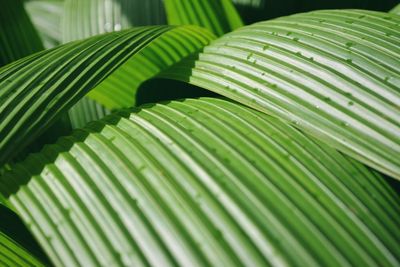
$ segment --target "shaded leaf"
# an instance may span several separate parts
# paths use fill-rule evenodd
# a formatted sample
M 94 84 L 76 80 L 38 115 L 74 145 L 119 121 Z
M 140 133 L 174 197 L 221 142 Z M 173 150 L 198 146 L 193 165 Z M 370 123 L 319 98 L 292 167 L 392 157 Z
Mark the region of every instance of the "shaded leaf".
M 0 63 L 0 67 L 28 55 L 43 49 L 43 46 L 40 39 L 29 18 L 24 8 L 21 0 L 0 0 Z
M 9 266 L 11 267 L 16 266 L 20 267 L 43 266 L 49 266 L 49 262 L 41 249 L 15 213 L 0 203 L 0 266 Z
M 165 13 L 162 0 L 84 0 L 65 0 L 64 16 L 63 23 L 63 42 L 67 42 L 91 37 L 98 34 L 121 30 L 136 26 L 158 25 L 165 24 Z
M 396 5 L 391 11 L 390 9 L 390 13 L 391 13 L 395 14 L 400 15 L 400 4 Z
M 44 47 L 48 49 L 60 45 L 62 36 L 61 33 L 61 18 L 62 20 L 64 2 L 59 0 L 31 0 L 24 3 L 26 10 L 32 21 L 42 40 Z
M 204 27 L 210 30 L 218 36 L 231 31 L 244 25 L 231 0 L 164 0 L 169 25 L 188 25 L 192 24 Z

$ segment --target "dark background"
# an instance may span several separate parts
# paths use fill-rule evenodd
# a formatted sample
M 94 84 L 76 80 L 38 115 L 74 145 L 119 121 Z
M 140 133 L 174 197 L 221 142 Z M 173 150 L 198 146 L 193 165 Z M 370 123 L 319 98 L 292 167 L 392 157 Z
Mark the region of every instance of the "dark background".
M 350 8 L 374 10 L 387 12 L 396 5 L 400 3 L 399 0 L 348 0 L 264 0 L 264 7 L 259 9 L 255 8 L 248 8 L 238 5 L 237 7 L 243 18 L 246 24 L 252 23 L 253 22 L 265 20 L 286 15 L 320 9 L 337 9 Z

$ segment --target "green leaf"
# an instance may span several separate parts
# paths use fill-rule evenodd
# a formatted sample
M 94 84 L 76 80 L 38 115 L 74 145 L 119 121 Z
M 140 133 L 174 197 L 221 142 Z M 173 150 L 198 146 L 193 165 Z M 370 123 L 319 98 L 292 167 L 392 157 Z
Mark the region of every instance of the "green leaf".
M 38 229 L 35 235 L 57 266 L 257 266 L 397 266 L 400 262 L 400 235 L 398 228 L 400 221 L 400 198 L 379 174 L 369 170 L 361 164 L 311 139 L 293 127 L 265 114 L 229 101 L 209 98 L 194 100 L 174 101 L 167 104 L 158 104 L 114 115 L 101 122 L 93 123 L 69 137 L 62 138 L 54 145 L 48 146 L 39 154 L 33 155 L 2 178 L 0 188 L 28 224 Z M 22 182 L 24 186 L 13 186 Z
M 210 30 L 218 36 L 231 31 L 244 25 L 231 0 L 164 0 L 169 24 L 176 25 L 184 25 L 191 24 L 204 27 Z
M 43 46 L 40 39 L 23 7 L 21 0 L 0 0 L 0 63 L 0 67 L 28 55 L 43 49 Z
M 247 7 L 260 8 L 264 8 L 266 4 L 265 0 L 232 0 L 232 1 L 235 5 Z
M 61 32 L 61 21 L 62 19 L 64 2 L 60 0 L 29 0 L 24 3 L 27 12 L 31 19 L 33 24 L 38 32 L 41 38 L 45 48 L 50 48 L 60 45 L 62 37 Z
M 62 26 L 63 42 L 67 42 L 87 38 L 98 34 L 121 30 L 136 26 L 158 25 L 165 24 L 165 12 L 162 0 L 84 0 L 65 0 L 64 17 Z
M 106 105 L 112 105 L 128 98 L 134 99 L 134 92 L 125 91 L 124 81 L 135 83 L 134 75 L 151 75 L 153 70 L 156 74 L 160 67 L 165 67 L 180 60 L 183 55 L 188 55 L 195 52 L 210 41 L 213 37 L 210 33 L 195 26 L 174 27 L 170 26 L 154 26 L 140 28 L 93 37 L 87 40 L 74 42 L 30 56 L 0 69 L 0 162 L 4 163 L 8 161 L 37 137 L 68 109 L 91 90 L 97 87 L 94 98 L 104 99 Z M 154 69 L 149 70 L 136 63 L 139 59 L 145 65 L 146 61 L 142 56 L 147 54 L 146 50 L 154 52 L 148 60 L 150 65 L 154 65 Z M 119 86 L 110 91 L 104 91 L 104 94 L 115 93 L 107 97 L 101 97 L 102 88 L 108 88 L 111 83 Z M 170 42 L 157 43 L 159 37 Z M 153 57 L 157 60 L 150 62 Z M 154 45 L 149 44 L 154 41 Z
M 400 15 L 400 4 L 399 4 L 396 6 L 391 10 L 390 9 L 390 13 L 391 13 L 395 14 Z
M 32 236 L 15 213 L 0 203 L 0 266 L 11 266 L 28 267 L 37 266 L 35 267 L 44 266 L 49 266 L 49 261 Z
M 205 48 L 194 68 L 190 65 L 181 65 L 162 76 L 173 77 L 213 91 L 284 120 L 333 147 L 395 178 L 400 179 L 400 39 L 399 16 L 378 12 L 355 10 L 334 10 L 310 12 L 259 23 L 240 29 L 217 40 Z
M 79 0 L 67 0 L 64 8 L 63 33 L 63 38 L 64 42 L 72 41 L 93 36 L 107 32 L 118 31 L 136 26 L 160 25 L 166 22 L 164 6 L 161 0 L 149 0 L 145 1 L 139 0 L 125 0 L 121 1 L 113 0 L 87 0 L 83 1 Z M 104 106 L 106 103 L 95 101 L 89 97 L 85 97 L 74 105 L 69 112 L 71 123 L 73 127 L 79 127 L 83 126 L 90 121 L 101 119 L 103 114 L 109 114 L 114 106 Z M 128 105 L 121 106 L 117 105 L 117 108 L 126 107 L 130 107 L 134 102 L 134 96 L 133 92 L 137 89 L 129 83 L 123 87 L 129 87 L 126 92 L 127 98 L 124 98 Z M 80 9 L 80 13 L 75 11 Z M 113 91 L 116 91 L 113 85 Z

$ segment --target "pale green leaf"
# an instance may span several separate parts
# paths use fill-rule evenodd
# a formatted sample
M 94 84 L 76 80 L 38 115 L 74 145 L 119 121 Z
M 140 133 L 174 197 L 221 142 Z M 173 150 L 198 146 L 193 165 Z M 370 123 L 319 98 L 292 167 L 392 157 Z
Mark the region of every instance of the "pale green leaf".
M 399 4 L 396 6 L 391 10 L 390 9 L 390 13 L 391 13 L 395 14 L 400 15 L 400 4 Z
M 27 12 L 32 22 L 39 34 L 41 38 L 45 48 L 51 48 L 56 46 L 61 43 L 61 19 L 63 14 L 63 10 L 64 2 L 59 0 L 32 0 L 28 1 L 25 1 L 24 4 Z
M 26 223 L 39 230 L 34 233 L 56 266 L 336 266 L 398 266 L 400 258 L 400 215 L 400 199 L 381 176 L 353 160 L 311 139 L 293 127 L 265 114 L 226 100 L 204 98 L 197 100 L 174 101 L 167 104 L 157 104 L 111 116 L 101 122 L 93 123 L 30 157 L 22 164 L 15 166 L 14 171 L 1 178 L 1 189 L 17 209 Z M 23 187 L 13 186 L 13 182 L 24 183 Z
M 248 26 L 226 35 L 206 47 L 188 77 L 192 65 L 181 65 L 162 76 L 174 77 L 213 91 L 284 120 L 335 148 L 395 178 L 400 178 L 400 29 L 400 16 L 377 12 L 356 10 L 333 10 L 312 12 L 285 17 Z
M 5 163 L 36 138 L 53 122 L 63 113 L 91 90 L 98 87 L 100 91 L 111 83 L 119 85 L 124 79 L 134 83 L 134 77 L 141 74 L 148 75 L 149 70 L 137 65 L 135 55 L 142 60 L 147 50 L 152 51 L 159 48 L 158 54 L 150 54 L 158 60 L 149 64 L 155 65 L 155 72 L 160 66 L 165 67 L 180 60 L 181 56 L 188 55 L 195 52 L 210 41 L 213 37 L 210 33 L 195 26 L 174 27 L 170 26 L 152 26 L 112 33 L 95 37 L 82 41 L 73 42 L 56 48 L 32 55 L 0 69 L 0 162 Z M 130 99 L 134 99 L 134 92 L 128 92 L 120 86 L 113 89 L 114 94 L 103 98 L 109 106 Z M 166 38 L 170 43 L 157 43 L 157 37 Z M 96 93 L 95 98 L 100 98 L 102 94 Z M 111 93 L 105 90 L 104 94 Z M 150 45 L 155 40 L 154 46 Z

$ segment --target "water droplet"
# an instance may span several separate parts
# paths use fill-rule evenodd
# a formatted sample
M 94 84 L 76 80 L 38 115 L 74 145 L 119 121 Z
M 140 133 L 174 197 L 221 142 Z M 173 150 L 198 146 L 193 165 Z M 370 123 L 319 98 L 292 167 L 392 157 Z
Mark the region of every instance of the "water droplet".
M 112 30 L 112 24 L 108 22 L 104 24 L 104 30 L 107 32 L 111 32 Z
M 315 106 L 316 109 L 320 109 L 320 106 L 318 105 Z
M 352 59 L 346 59 L 346 62 L 351 64 L 352 63 Z
M 118 23 L 114 25 L 114 31 L 120 31 L 122 27 L 121 24 Z

